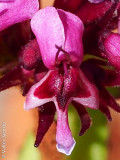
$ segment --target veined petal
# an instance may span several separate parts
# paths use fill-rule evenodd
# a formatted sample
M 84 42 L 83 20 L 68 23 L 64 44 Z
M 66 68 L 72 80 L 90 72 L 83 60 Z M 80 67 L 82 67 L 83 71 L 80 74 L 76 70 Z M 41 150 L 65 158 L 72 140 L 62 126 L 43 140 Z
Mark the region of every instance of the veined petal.
M 73 138 L 69 127 L 68 120 L 68 105 L 66 105 L 66 107 L 64 111 L 60 109 L 59 108 L 57 102 L 57 101 L 55 102 L 57 113 L 57 129 L 56 138 L 57 144 L 56 146 L 58 151 L 63 153 L 67 155 L 70 155 L 72 151 L 74 148 L 76 142 L 75 142 L 74 138 Z
M 38 11 L 39 7 L 39 5 L 38 0 L 19 0 L 9 1 L 5 0 L 7 1 L 1 1 L 0 4 L 0 31 L 1 31 L 10 26 L 16 23 L 18 23 L 22 21 L 24 21 L 28 19 L 32 18 L 33 14 L 34 14 Z
M 31 27 L 37 39 L 40 48 L 41 54 L 43 61 L 47 68 L 52 69 L 55 67 L 56 63 L 56 58 L 58 50 L 59 49 L 55 46 L 62 47 L 62 48 L 70 57 L 71 63 L 72 61 L 75 65 L 79 66 L 82 60 L 83 55 L 82 38 L 83 28 L 83 24 L 81 20 L 76 16 L 71 13 L 63 11 L 64 10 L 58 10 L 53 7 L 47 7 L 43 9 L 42 9 L 35 14 L 31 21 Z M 66 55 L 62 52 L 64 51 L 60 51 L 57 59 L 60 63 L 62 60 L 66 60 Z M 74 35 L 72 34 L 74 31 Z
M 73 100 L 87 107 L 94 109 L 98 109 L 99 104 L 99 100 L 98 91 L 94 84 L 91 83 L 85 76 L 81 70 L 79 70 L 79 81 L 82 81 L 78 83 L 83 84 L 84 84 L 83 87 L 84 85 L 84 90 L 89 92 L 90 95 L 88 96 L 81 97 L 81 93 L 78 92 L 78 95 L 74 97 L 74 98 Z
M 62 76 L 58 74 L 58 71 L 49 71 L 37 84 L 33 85 L 27 95 L 24 107 L 26 111 L 27 110 L 32 109 L 32 108 L 43 105 L 44 104 L 51 101 L 54 101 L 56 95 L 60 92 L 63 80 Z

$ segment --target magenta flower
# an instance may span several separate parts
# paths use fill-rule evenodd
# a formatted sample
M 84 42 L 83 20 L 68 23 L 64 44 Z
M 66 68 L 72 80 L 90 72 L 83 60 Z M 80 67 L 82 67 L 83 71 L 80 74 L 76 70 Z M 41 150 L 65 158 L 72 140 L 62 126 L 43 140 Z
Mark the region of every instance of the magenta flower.
M 70 102 L 74 106 L 80 116 L 81 124 L 81 129 L 79 135 L 83 135 L 90 126 L 91 124 L 91 120 L 85 108 L 86 107 L 93 109 L 98 109 L 104 113 L 109 121 L 112 120 L 108 106 L 120 113 L 120 108 L 113 97 L 110 94 L 105 87 L 108 86 L 120 86 L 120 74 L 115 70 L 120 68 L 119 62 L 120 38 L 119 34 L 110 33 L 112 29 L 116 28 L 116 21 L 119 15 L 114 14 L 117 9 L 119 14 L 119 0 L 112 1 L 106 0 L 102 2 L 102 0 L 71 0 L 67 1 L 61 0 L 55 0 L 55 7 L 60 9 L 56 9 L 53 7 L 48 7 L 39 11 L 38 10 L 39 6 L 38 1 L 24 0 L 0 0 L 0 31 L 1 31 L 14 24 L 31 18 L 31 27 L 35 37 L 32 35 L 32 40 L 23 47 L 19 53 L 19 64 L 0 79 L 0 91 L 16 85 L 21 85 L 23 89 L 23 96 L 27 95 L 25 103 L 25 109 L 27 110 L 38 107 L 39 115 L 39 124 L 35 143 L 35 147 L 38 147 L 44 136 L 54 119 L 55 111 L 57 112 L 57 129 L 56 138 L 58 151 L 70 155 L 75 145 L 75 141 L 70 130 L 68 119 L 68 109 Z M 95 54 L 95 58 L 89 58 L 83 62 L 83 49 L 85 54 L 91 55 Z M 108 70 L 108 60 L 112 66 L 116 67 Z M 66 11 L 68 10 L 76 14 L 73 14 Z M 118 28 L 119 26 L 119 20 L 118 22 Z M 83 23 L 85 27 L 84 30 Z
M 39 5 L 38 0 L 0 0 L 0 31 L 1 31 L 6 28 L 16 23 L 24 21 L 32 18 L 33 15 L 38 11 L 39 7 Z
M 40 48 L 42 59 L 47 68 L 50 69 L 46 75 L 39 82 L 32 86 L 26 97 L 25 108 L 27 110 L 40 106 L 44 106 L 47 103 L 55 102 L 54 103 L 57 113 L 57 135 L 56 133 L 57 148 L 59 151 L 69 155 L 72 151 L 75 145 L 75 141 L 72 136 L 68 123 L 68 106 L 72 101 L 74 106 L 79 110 L 81 109 L 81 105 L 94 109 L 98 109 L 98 93 L 96 87 L 91 83 L 88 80 L 83 73 L 79 68 L 82 61 L 83 55 L 82 37 L 83 31 L 83 25 L 81 20 L 76 16 L 68 12 L 50 7 L 45 8 L 41 10 L 35 14 L 31 21 L 31 26 L 34 33 L 35 34 Z M 89 120 L 87 127 L 83 125 L 83 128 L 80 134 L 83 134 L 90 125 L 90 121 Z M 38 142 L 37 140 L 35 146 L 38 146 Z

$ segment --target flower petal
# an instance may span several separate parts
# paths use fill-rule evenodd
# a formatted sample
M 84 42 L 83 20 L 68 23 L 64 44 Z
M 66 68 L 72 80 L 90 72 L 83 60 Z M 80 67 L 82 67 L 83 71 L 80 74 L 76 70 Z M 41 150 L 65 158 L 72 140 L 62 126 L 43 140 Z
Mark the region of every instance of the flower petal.
M 89 2 L 94 3 L 100 3 L 104 1 L 105 0 L 88 0 Z
M 115 100 L 113 96 L 112 98 L 112 96 L 105 88 L 101 87 L 99 91 L 100 95 L 100 99 L 101 99 L 103 104 L 106 106 L 108 106 L 115 110 L 115 111 L 120 112 L 120 107 L 118 103 L 117 104 Z
M 18 66 L 16 67 L 6 74 L 1 78 L 0 79 L 0 91 L 2 91 L 13 86 L 15 86 L 21 84 L 23 80 L 23 78 L 20 66 Z
M 16 23 L 18 23 L 26 20 L 32 18 L 33 14 L 38 11 L 39 5 L 38 0 L 16 0 L 12 1 L 1 1 L 0 4 L 0 12 L 2 12 L 2 14 L 0 14 L 0 31 L 1 31 L 10 26 Z
M 116 87 L 120 86 L 120 72 L 116 72 L 115 70 L 106 70 L 105 73 L 106 73 L 106 77 L 105 82 L 104 81 L 105 86 L 115 86 L 113 87 L 117 86 Z
M 56 63 L 56 58 L 58 50 L 58 48 L 56 46 L 60 47 L 67 52 L 68 56 L 69 55 L 72 62 L 77 65 L 80 65 L 82 58 L 83 54 L 82 43 L 82 39 L 83 25 L 81 20 L 76 16 L 70 13 L 60 10 L 58 10 L 53 7 L 47 7 L 43 9 L 42 9 L 35 14 L 31 21 L 31 27 L 37 39 L 40 49 L 43 61 L 47 68 L 52 69 L 55 67 Z M 66 59 L 66 57 L 65 55 L 61 50 L 57 58 L 57 60 L 61 62 L 61 61 Z M 74 31 L 74 35 L 72 34 Z M 71 37 L 72 35 L 72 39 Z
M 74 12 L 79 8 L 83 1 L 86 1 L 84 0 L 65 0 L 67 1 L 63 0 L 55 0 L 54 5 L 55 8 L 59 8 L 67 11 L 69 10 L 70 12 Z
M 81 105 L 73 101 L 72 103 L 76 109 L 80 117 L 81 121 L 81 129 L 79 135 L 81 136 L 90 128 L 91 124 L 91 119 L 88 113 L 84 107 L 84 106 Z
M 81 70 L 79 70 L 79 80 L 81 81 L 80 83 L 84 84 L 84 90 L 88 92 L 89 92 L 90 95 L 89 96 L 81 97 L 81 93 L 79 93 L 76 97 L 75 96 L 73 100 L 83 105 L 93 109 L 98 109 L 99 104 L 99 100 L 98 91 L 94 84 L 91 83 L 85 76 Z
M 108 11 L 106 10 L 110 9 L 112 2 L 108 0 L 106 1 L 105 1 L 101 3 L 97 4 L 91 3 L 87 1 L 84 3 L 83 4 L 79 9 L 76 14 L 80 17 L 84 24 L 89 24 L 98 19 L 104 16 L 104 14 Z
M 0 0 L 0 4 L 2 2 L 6 3 L 10 3 L 16 1 L 14 0 Z
M 27 95 L 25 103 L 25 110 L 28 110 L 38 106 L 40 106 L 48 102 L 53 101 L 54 101 L 56 95 L 60 92 L 63 80 L 63 77 L 57 73 L 59 72 L 57 71 L 49 71 L 39 82 L 32 86 L 30 90 Z
M 81 63 L 83 59 L 83 48 L 82 39 L 84 27 L 82 22 L 78 17 L 73 14 L 69 13 L 71 12 L 66 12 L 62 10 L 58 9 L 58 13 L 63 24 L 64 28 L 65 35 L 65 39 L 64 50 L 68 52 L 67 53 L 70 55 L 71 63 L 75 66 L 79 66 Z M 74 30 L 74 35 L 73 33 Z
M 52 123 L 54 119 L 55 110 L 55 106 L 53 102 L 49 102 L 51 103 L 47 103 L 42 106 L 39 107 L 39 124 L 37 133 L 36 138 L 36 140 L 34 146 L 37 147 L 38 147 L 42 140 L 45 134 L 48 130 Z
M 113 33 L 109 34 L 104 43 L 105 50 L 107 55 L 108 59 L 111 63 L 113 65 L 119 70 L 120 70 L 120 35 L 118 34 Z
M 112 119 L 109 108 L 101 103 L 99 106 L 100 111 L 105 115 L 108 120 L 108 121 L 112 121 Z
M 60 46 L 62 45 L 63 47 L 65 40 L 64 27 L 60 19 L 56 9 L 52 7 L 47 7 L 43 9 L 42 9 L 35 14 L 31 21 L 31 26 L 32 30 L 34 33 L 37 39 L 40 49 L 42 57 L 42 58 L 47 68 L 50 68 L 55 65 L 55 60 L 57 51 L 57 47 L 56 49 L 55 45 Z
M 56 102 L 55 102 L 57 113 L 57 129 L 56 138 L 57 144 L 56 146 L 58 151 L 63 153 L 67 155 L 70 155 L 72 151 L 73 150 L 75 145 L 75 141 L 73 137 L 72 136 L 68 123 L 68 107 L 67 105 L 64 111 L 60 109 L 59 108 L 56 100 Z

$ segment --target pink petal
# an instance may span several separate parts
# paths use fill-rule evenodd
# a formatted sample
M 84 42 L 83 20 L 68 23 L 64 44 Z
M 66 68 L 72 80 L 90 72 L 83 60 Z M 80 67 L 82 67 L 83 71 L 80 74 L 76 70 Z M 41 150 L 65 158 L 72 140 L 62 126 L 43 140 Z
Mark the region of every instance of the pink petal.
M 0 4 L 0 31 L 1 31 L 10 26 L 16 23 L 18 23 L 24 21 L 28 19 L 31 19 L 33 15 L 34 14 L 38 11 L 39 7 L 39 5 L 38 0 L 19 0 L 9 1 L 5 0 L 7 1 L 1 1 Z
M 30 90 L 27 95 L 24 107 L 25 107 L 25 110 L 28 110 L 44 104 L 51 101 L 55 101 L 55 97 L 61 89 L 62 84 L 63 80 L 62 76 L 59 76 L 57 73 L 57 71 L 49 71 L 39 82 L 32 86 Z
M 85 86 L 85 90 L 89 91 L 90 92 L 90 96 L 81 97 L 81 93 L 80 96 L 78 94 L 76 97 L 75 96 L 73 100 L 83 105 L 93 109 L 98 109 L 99 104 L 99 100 L 98 91 L 94 84 L 91 83 L 85 76 L 81 70 L 79 70 L 79 77 L 81 81 Z
M 40 49 L 43 61 L 47 68 L 52 69 L 53 69 L 56 64 L 56 54 L 58 50 L 58 48 L 56 46 L 60 47 L 67 52 L 70 56 L 70 60 L 76 65 L 80 65 L 80 64 L 82 60 L 83 53 L 82 44 L 82 39 L 83 25 L 81 20 L 76 16 L 68 12 L 66 12 L 62 10 L 57 10 L 53 7 L 49 7 L 42 9 L 34 15 L 34 16 L 31 21 L 31 24 L 32 30 L 34 33 L 37 39 Z M 59 61 L 66 59 L 66 57 L 64 53 L 60 51 L 60 52 L 57 59 Z M 73 33 L 74 31 L 74 35 Z M 72 35 L 72 39 L 71 37 Z
M 0 4 L 2 2 L 6 3 L 10 3 L 16 1 L 14 0 L 0 0 Z
M 105 50 L 108 58 L 112 65 L 114 65 L 119 71 L 120 67 L 120 35 L 119 34 L 111 33 L 106 39 L 104 43 Z
M 64 28 L 65 35 L 65 39 L 64 50 L 67 51 L 71 58 L 72 64 L 75 66 L 79 66 L 81 64 L 83 57 L 83 46 L 82 41 L 83 29 L 84 29 L 82 21 L 76 16 L 75 15 L 70 13 L 71 12 L 66 12 L 62 10 L 58 10 L 58 13 L 63 24 Z M 74 31 L 74 35 L 73 33 Z
M 72 151 L 73 150 L 75 145 L 75 141 L 73 137 L 72 136 L 68 123 L 68 105 L 65 110 L 66 111 L 63 111 L 60 109 L 59 108 L 56 100 L 57 117 L 57 129 L 56 138 L 57 144 L 56 146 L 58 151 L 63 153 L 67 155 L 70 155 Z
M 88 0 L 89 2 L 94 3 L 100 3 L 104 1 L 105 0 Z

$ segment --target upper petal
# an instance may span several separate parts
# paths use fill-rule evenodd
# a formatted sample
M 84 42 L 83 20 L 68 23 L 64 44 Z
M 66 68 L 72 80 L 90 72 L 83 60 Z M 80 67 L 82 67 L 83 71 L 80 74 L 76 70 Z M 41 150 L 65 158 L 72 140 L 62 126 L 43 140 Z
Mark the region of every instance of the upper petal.
M 31 26 L 32 30 L 34 33 L 37 39 L 40 49 L 43 61 L 46 66 L 46 67 L 50 68 L 54 66 L 55 64 L 55 60 L 57 49 L 55 46 L 55 45 L 60 46 L 64 46 L 65 40 L 64 27 L 60 19 L 56 9 L 52 7 L 49 7 L 42 9 L 35 14 L 31 21 Z
M 31 19 L 33 15 L 34 14 L 38 11 L 39 7 L 39 5 L 38 0 L 14 0 L 9 1 L 5 0 L 7 1 L 1 1 L 0 4 L 0 31 L 1 31 L 10 26 L 16 23 L 18 23 L 22 21 L 24 21 L 28 19 Z
M 82 38 L 83 26 L 82 21 L 76 16 L 70 13 L 60 10 L 58 10 L 53 7 L 48 7 L 43 9 L 42 9 L 34 15 L 34 16 L 31 21 L 31 24 L 32 30 L 34 33 L 37 39 L 40 49 L 43 61 L 47 68 L 52 69 L 53 69 L 56 64 L 56 54 L 58 50 L 58 48 L 56 46 L 60 47 L 67 52 L 70 56 L 71 61 L 73 61 L 76 65 L 76 61 L 78 66 L 81 62 L 82 57 L 83 55 L 82 42 L 81 43 Z M 64 53 L 60 51 L 59 56 L 58 54 L 57 60 L 60 61 L 64 60 L 66 58 Z M 73 33 L 74 31 L 74 35 Z
M 81 63 L 83 59 L 83 46 L 82 39 L 84 27 L 82 21 L 78 17 L 73 14 L 69 12 L 66 12 L 62 10 L 58 9 L 58 13 L 63 24 L 65 33 L 65 42 L 64 47 L 63 49 L 68 52 L 69 56 L 70 54 L 70 59 L 73 65 L 75 66 L 79 66 Z M 74 35 L 73 33 L 74 31 Z M 60 58 L 62 58 L 61 56 Z

